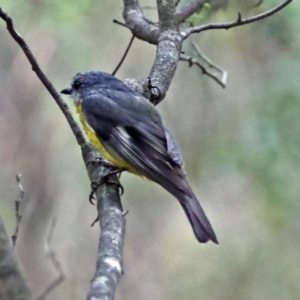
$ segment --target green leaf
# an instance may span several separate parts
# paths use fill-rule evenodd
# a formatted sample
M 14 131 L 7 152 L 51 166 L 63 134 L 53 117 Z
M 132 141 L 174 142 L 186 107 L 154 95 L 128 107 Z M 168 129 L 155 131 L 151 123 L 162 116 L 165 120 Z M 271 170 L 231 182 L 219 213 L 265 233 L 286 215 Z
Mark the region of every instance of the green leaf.
M 201 10 L 197 12 L 190 16 L 187 20 L 187 22 L 194 24 L 198 24 L 199 23 L 208 16 L 211 10 L 211 5 L 208 3 L 204 3 L 204 4 L 201 9 Z

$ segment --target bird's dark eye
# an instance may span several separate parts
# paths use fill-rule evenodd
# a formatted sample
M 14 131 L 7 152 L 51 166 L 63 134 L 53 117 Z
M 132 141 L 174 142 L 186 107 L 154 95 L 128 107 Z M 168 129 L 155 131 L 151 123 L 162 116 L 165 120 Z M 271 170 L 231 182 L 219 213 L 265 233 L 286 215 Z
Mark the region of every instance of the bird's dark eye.
M 81 84 L 82 83 L 77 80 L 75 80 L 72 85 L 72 88 L 75 89 L 75 90 L 80 88 Z

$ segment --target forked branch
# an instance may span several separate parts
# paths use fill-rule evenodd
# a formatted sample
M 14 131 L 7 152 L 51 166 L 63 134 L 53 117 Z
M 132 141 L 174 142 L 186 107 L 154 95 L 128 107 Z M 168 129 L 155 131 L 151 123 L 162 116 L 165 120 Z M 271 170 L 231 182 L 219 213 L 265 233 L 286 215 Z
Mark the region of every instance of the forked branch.
M 202 64 L 199 60 L 191 56 L 186 56 L 188 55 L 181 54 L 180 59 L 181 61 L 185 61 L 188 62 L 190 67 L 194 65 L 199 67 L 201 69 L 202 73 L 206 75 L 214 80 L 225 89 L 227 82 L 227 71 L 221 68 L 202 53 L 198 45 L 194 42 L 193 42 L 191 43 L 195 50 L 198 58 L 203 60 L 207 66 L 207 67 Z M 215 70 L 218 74 L 215 73 L 210 70 L 211 69 Z M 217 75 L 220 74 L 219 76 Z

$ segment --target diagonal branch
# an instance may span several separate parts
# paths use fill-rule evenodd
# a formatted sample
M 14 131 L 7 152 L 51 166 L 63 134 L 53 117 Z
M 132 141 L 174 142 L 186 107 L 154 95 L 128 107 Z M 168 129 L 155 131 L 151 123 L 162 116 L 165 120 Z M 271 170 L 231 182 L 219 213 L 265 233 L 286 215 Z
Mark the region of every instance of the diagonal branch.
M 191 44 L 195 50 L 199 58 L 200 58 L 207 64 L 209 68 L 211 68 L 215 70 L 221 75 L 221 79 L 213 73 L 208 70 L 205 71 L 213 76 L 212 77 L 216 76 L 215 77 L 215 80 L 224 88 L 226 87 L 227 81 L 227 71 L 222 68 L 215 63 L 202 53 L 202 52 L 198 45 L 193 41 Z
M 124 3 L 123 16 L 127 26 L 131 29 L 132 34 L 139 39 L 146 41 L 152 44 L 157 44 L 159 36 L 159 27 L 149 20 L 145 18 L 145 17 L 140 7 L 138 0 L 123 0 Z
M 239 26 L 247 24 L 263 19 L 272 15 L 284 8 L 286 6 L 294 0 L 285 0 L 284 2 L 273 8 L 263 13 L 259 14 L 258 15 L 246 18 L 242 18 L 240 12 L 236 21 L 223 23 L 214 23 L 202 25 L 194 27 L 191 27 L 187 29 L 183 32 L 181 33 L 183 40 L 187 39 L 191 34 L 197 33 L 208 30 L 215 29 L 230 29 L 230 28 Z
M 131 47 L 135 37 L 133 34 L 128 45 L 120 61 L 117 66 L 112 73 L 113 77 L 115 75 L 123 63 Z
M 221 79 L 219 79 L 219 77 L 217 75 L 212 72 L 211 72 L 200 63 L 197 59 L 187 55 L 181 54 L 180 59 L 180 61 L 185 61 L 189 63 L 189 66 L 191 66 L 195 65 L 201 69 L 202 73 L 206 75 L 214 80 L 224 88 L 226 87 L 226 83 L 227 73 L 225 70 Z
M 97 270 L 89 294 L 93 297 L 87 299 L 105 299 L 97 296 L 104 295 L 110 296 L 106 299 L 113 299 L 113 295 L 118 282 L 121 276 L 121 270 L 123 249 L 123 245 L 125 230 L 125 223 L 122 211 L 118 187 L 114 185 L 103 184 L 97 191 L 97 196 L 98 206 L 97 206 L 101 229 L 99 250 L 97 264 Z M 9 15 L 3 11 L 0 6 L 0 17 L 6 22 L 8 31 L 21 48 L 31 64 L 32 68 L 59 106 L 66 117 L 73 132 L 76 137 L 78 143 L 81 147 L 83 157 L 90 180 L 95 181 L 105 174 L 109 173 L 109 169 L 102 164 L 96 163 L 96 159 L 99 155 L 91 145 L 86 142 L 81 130 L 73 118 L 68 108 L 52 84 L 40 68 L 35 58 L 27 44 L 14 28 L 13 22 Z M 0 236 L 1 234 L 1 219 L 0 221 Z
M 19 45 L 22 50 L 23 51 L 32 67 L 32 69 L 54 99 L 64 114 L 76 138 L 79 145 L 83 146 L 86 142 L 80 128 L 77 124 L 73 118 L 71 113 L 68 108 L 66 104 L 62 99 L 59 94 L 39 66 L 34 56 L 29 47 L 25 41 L 19 33 L 15 30 L 13 21 L 9 15 L 5 12 L 4 12 L 0 6 L 0 16 L 6 23 L 7 29 L 13 38 Z

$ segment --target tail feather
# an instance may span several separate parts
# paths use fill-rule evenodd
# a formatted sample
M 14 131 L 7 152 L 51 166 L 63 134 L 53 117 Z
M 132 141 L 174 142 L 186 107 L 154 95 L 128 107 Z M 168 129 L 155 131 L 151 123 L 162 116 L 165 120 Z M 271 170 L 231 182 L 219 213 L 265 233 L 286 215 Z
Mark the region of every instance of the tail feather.
M 219 244 L 215 233 L 205 213 L 189 185 L 185 175 L 182 169 L 178 168 L 176 171 L 169 174 L 169 177 L 160 178 L 157 182 L 177 198 L 184 210 L 191 225 L 195 235 L 198 241 L 202 243 L 206 243 L 210 240 L 215 243 Z
M 184 171 L 181 166 L 173 165 L 174 168 L 166 167 L 165 163 L 161 163 L 158 168 L 161 172 L 147 172 L 150 170 L 147 169 L 146 177 L 156 182 L 172 194 L 180 203 L 184 210 L 191 225 L 195 235 L 198 241 L 202 243 L 206 243 L 210 240 L 215 243 L 219 244 L 215 233 L 206 215 L 197 199 L 189 185 Z
M 210 240 L 215 243 L 219 244 L 215 233 L 212 227 L 201 206 L 198 201 L 195 197 L 191 198 L 186 196 L 184 199 L 178 199 L 184 210 L 191 225 L 193 230 L 196 237 L 199 242 L 204 243 L 208 242 Z

